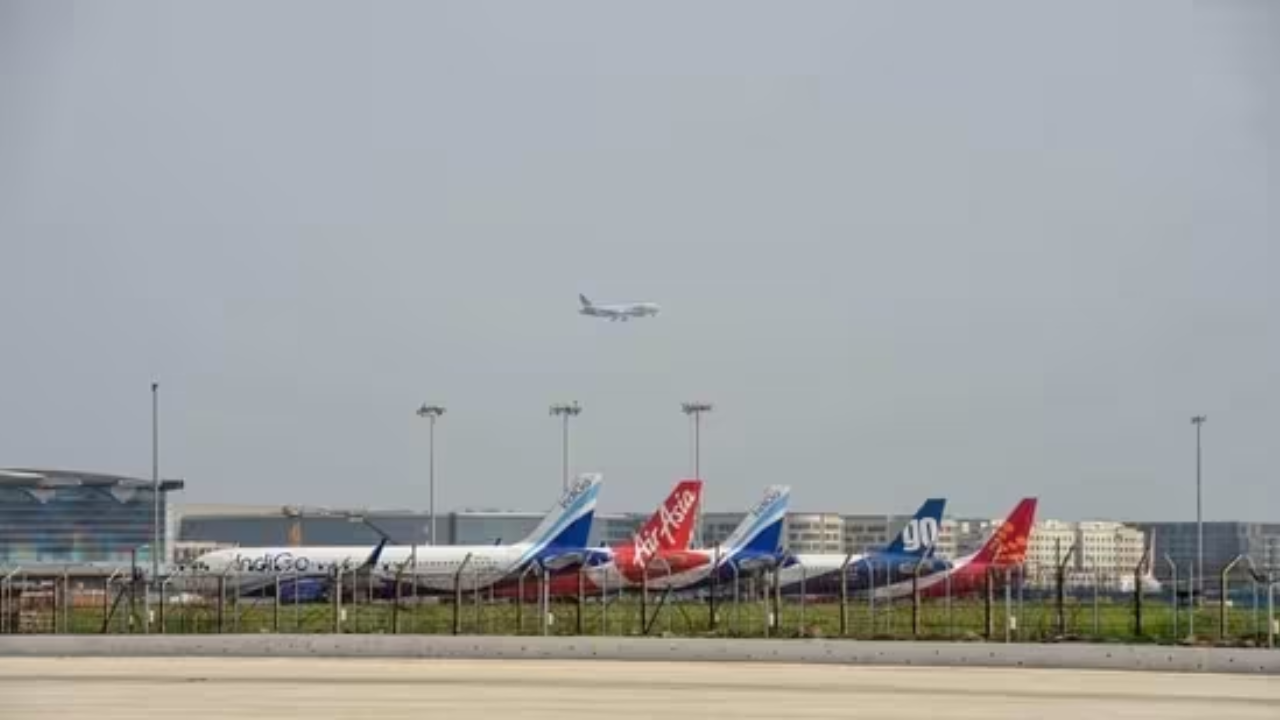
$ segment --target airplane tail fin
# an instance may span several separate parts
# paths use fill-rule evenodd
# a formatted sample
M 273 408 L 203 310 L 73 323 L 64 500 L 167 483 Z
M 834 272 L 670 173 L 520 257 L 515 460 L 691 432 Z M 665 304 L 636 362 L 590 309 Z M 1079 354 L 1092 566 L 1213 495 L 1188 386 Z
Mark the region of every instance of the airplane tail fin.
M 373 568 L 377 567 L 382 553 L 389 540 L 385 537 L 382 537 L 377 545 L 363 563 L 361 568 Z
M 581 476 L 563 495 L 534 531 L 521 542 L 532 546 L 532 552 L 536 554 L 548 547 L 575 548 L 584 548 L 587 544 L 599 492 L 603 479 L 600 474 L 586 474 Z
M 985 562 L 998 567 L 1018 565 L 1025 561 L 1030 535 L 1034 526 L 1037 503 L 1037 498 L 1023 498 L 1003 523 L 996 529 L 975 558 L 975 562 Z
M 636 558 L 642 565 L 650 556 L 663 551 L 680 551 L 688 549 L 698 515 L 697 510 L 701 500 L 702 480 L 685 479 L 679 482 L 651 517 L 633 537 Z
M 579 296 L 580 302 L 583 308 L 588 308 L 592 307 L 592 303 L 585 295 L 580 293 Z
M 760 501 L 756 504 L 722 546 L 730 553 L 744 551 L 767 553 L 777 552 L 781 544 L 783 526 L 789 502 L 791 487 L 778 485 L 769 487 Z
M 885 551 L 888 554 L 917 556 L 923 558 L 931 555 L 940 536 L 941 520 L 946 503 L 946 499 L 932 498 L 925 501 L 915 514 L 904 526 Z

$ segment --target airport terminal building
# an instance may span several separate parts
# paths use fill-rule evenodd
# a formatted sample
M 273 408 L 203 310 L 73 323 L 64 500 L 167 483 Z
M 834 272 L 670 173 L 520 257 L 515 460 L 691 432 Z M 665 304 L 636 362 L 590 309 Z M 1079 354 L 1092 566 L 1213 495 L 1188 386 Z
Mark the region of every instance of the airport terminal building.
M 152 480 L 116 475 L 58 470 L 0 469 L 0 566 L 11 568 L 50 565 L 68 566 L 95 563 L 126 565 L 135 559 L 140 563 L 150 562 L 156 520 Z M 166 480 L 161 483 L 160 521 L 162 557 L 169 558 L 171 532 L 169 493 L 184 488 L 182 480 Z

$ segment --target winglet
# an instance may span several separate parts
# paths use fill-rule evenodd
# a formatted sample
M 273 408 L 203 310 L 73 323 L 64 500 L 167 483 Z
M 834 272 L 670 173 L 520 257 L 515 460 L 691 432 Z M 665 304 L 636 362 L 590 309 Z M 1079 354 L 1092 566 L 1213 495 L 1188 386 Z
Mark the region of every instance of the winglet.
M 376 567 L 379 561 L 381 555 L 388 541 L 387 537 L 383 537 L 372 551 L 371 553 L 362 565 L 363 568 L 367 568 Z

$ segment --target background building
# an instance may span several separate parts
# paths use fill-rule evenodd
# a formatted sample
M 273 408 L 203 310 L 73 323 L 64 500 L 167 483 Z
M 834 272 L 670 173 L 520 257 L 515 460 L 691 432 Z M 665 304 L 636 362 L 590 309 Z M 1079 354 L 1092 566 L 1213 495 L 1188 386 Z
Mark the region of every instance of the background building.
M 838 554 L 845 552 L 844 533 L 844 520 L 841 515 L 829 513 L 789 513 L 785 522 L 785 546 L 791 553 Z
M 1235 521 L 1204 522 L 1204 563 L 1209 577 L 1213 577 L 1239 555 L 1249 558 L 1259 570 L 1269 569 L 1273 572 L 1280 572 L 1280 523 L 1239 522 Z M 1164 557 L 1169 556 L 1178 566 L 1180 575 L 1187 578 L 1197 556 L 1197 527 L 1195 522 L 1138 522 L 1131 525 L 1153 537 L 1156 558 L 1155 569 L 1156 577 L 1164 582 L 1172 573 Z
M 155 523 L 154 496 L 151 480 L 115 475 L 52 470 L 0 469 L 0 564 L 15 565 L 110 563 L 128 564 L 135 556 L 139 564 L 150 563 Z M 160 523 L 161 557 L 169 563 L 171 527 L 168 493 L 183 488 L 182 480 L 166 480 L 161 483 Z
M 379 511 L 326 509 L 282 506 L 191 505 L 181 511 L 179 538 L 184 545 L 201 544 L 205 546 L 317 546 L 374 545 L 385 535 L 391 543 L 399 545 L 425 544 L 430 536 L 430 517 L 427 513 L 404 510 Z M 482 510 L 465 510 L 437 515 L 437 521 L 442 543 L 453 545 L 482 545 L 518 542 L 530 534 L 544 518 L 545 512 Z M 593 523 L 589 544 L 628 542 L 646 516 L 597 514 Z

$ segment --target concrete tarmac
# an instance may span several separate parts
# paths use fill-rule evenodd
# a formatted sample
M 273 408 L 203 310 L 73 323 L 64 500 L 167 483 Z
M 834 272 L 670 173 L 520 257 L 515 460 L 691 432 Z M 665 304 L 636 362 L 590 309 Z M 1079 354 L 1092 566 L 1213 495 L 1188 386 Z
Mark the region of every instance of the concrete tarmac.
M 0 717 L 5 720 L 182 718 L 305 718 L 309 720 L 374 717 L 383 720 L 438 718 L 663 718 L 895 718 L 1054 719 L 1105 718 L 1280 718 L 1280 678 L 1261 676 L 1053 670 L 889 668 L 828 665 L 679 663 L 606 661 L 402 660 L 300 658 L 1 658 L 0 663 Z

